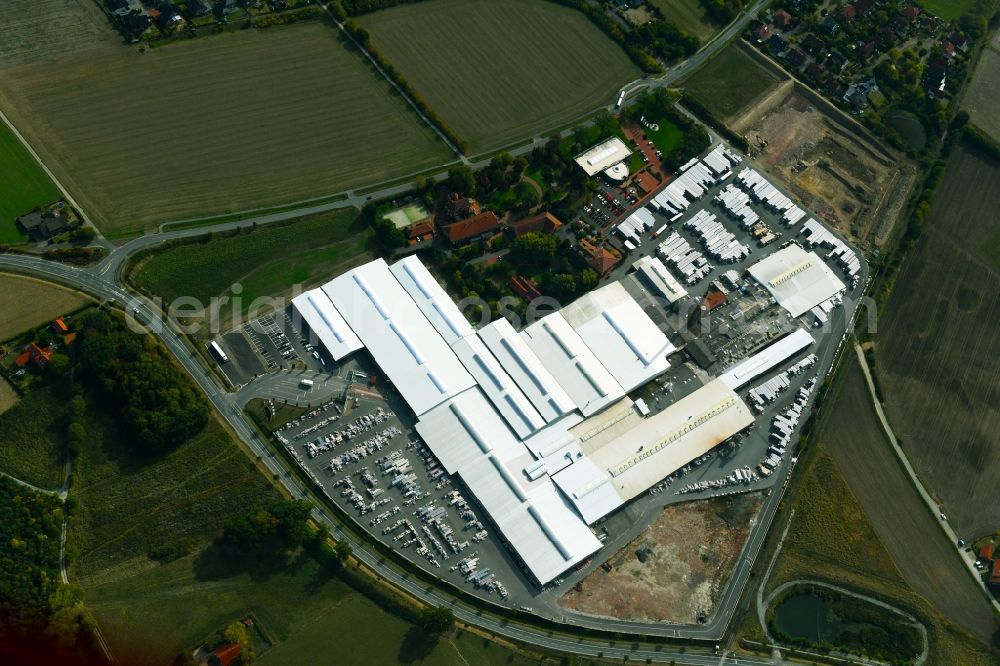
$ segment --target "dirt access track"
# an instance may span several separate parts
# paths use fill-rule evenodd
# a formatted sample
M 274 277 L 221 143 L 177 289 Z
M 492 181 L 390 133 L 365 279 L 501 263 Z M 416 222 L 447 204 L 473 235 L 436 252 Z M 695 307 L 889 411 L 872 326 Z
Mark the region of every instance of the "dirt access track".
M 915 168 L 904 156 L 887 147 L 872 134 L 817 93 L 791 77 L 783 68 L 748 46 L 745 50 L 760 63 L 787 80 L 754 105 L 726 122 L 732 130 L 748 138 L 752 155 L 772 174 L 781 178 L 793 194 L 825 221 L 864 248 L 882 248 L 889 239 L 894 223 L 906 201 L 915 179 Z
M 604 565 L 582 580 L 561 598 L 560 605 L 584 614 L 634 621 L 694 623 L 701 617 L 711 614 L 747 538 L 751 521 L 757 514 L 762 504 L 761 493 L 751 493 L 668 506 L 652 524 Z

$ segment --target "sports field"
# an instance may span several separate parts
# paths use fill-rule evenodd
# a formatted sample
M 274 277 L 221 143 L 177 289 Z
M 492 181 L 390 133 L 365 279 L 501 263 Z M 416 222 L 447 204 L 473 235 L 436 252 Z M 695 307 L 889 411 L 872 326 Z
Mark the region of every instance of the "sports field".
M 0 71 L 0 105 L 103 231 L 112 235 L 142 230 L 160 222 L 291 202 L 405 175 L 453 159 L 442 142 L 359 56 L 345 47 L 336 31 L 322 24 L 300 25 L 262 30 L 246 30 L 149 49 L 143 55 L 125 47 L 83 58 L 70 57 Z
M 77 50 L 101 47 L 115 48 L 120 40 L 93 0 L 3 0 L 0 27 L 0 69 L 56 56 Z
M 25 242 L 27 238 L 16 228 L 15 219 L 37 206 L 50 204 L 59 199 L 61 195 L 55 185 L 8 127 L 0 121 L 0 244 Z
M 729 46 L 696 72 L 683 83 L 684 91 L 692 96 L 722 121 L 733 118 L 762 97 L 779 83 L 777 78 L 755 62 L 737 47 Z
M 371 258 L 368 242 L 371 236 L 369 228 L 358 222 L 358 211 L 354 208 L 317 215 L 297 221 L 260 227 L 253 231 L 227 237 L 220 235 L 207 242 L 193 242 L 164 250 L 140 261 L 132 277 L 135 283 L 169 302 L 180 297 L 194 297 L 207 306 L 211 298 L 229 292 L 237 282 L 241 285 L 244 310 L 256 297 L 284 295 L 296 284 L 312 285 L 330 278 Z
M 956 531 L 969 541 L 1000 528 L 1000 502 L 996 501 L 1000 480 L 1000 364 L 1000 335 L 996 324 L 1000 319 L 1000 238 L 995 221 L 1000 202 L 1000 166 L 961 146 L 953 152 L 918 243 L 905 260 L 885 310 L 875 342 L 879 374 L 885 393 L 888 416 L 910 459 L 929 491 L 939 497 Z
M 581 13 L 554 3 L 531 0 L 432 0 L 415 4 L 407 4 L 361 17 L 360 22 L 371 34 L 375 45 L 457 134 L 470 143 L 474 154 L 496 148 L 561 126 L 597 108 L 613 104 L 617 89 L 640 74 L 622 50 Z
M 7 340 L 37 326 L 44 324 L 61 315 L 77 309 L 91 301 L 88 297 L 78 292 L 30 278 L 8 274 L 0 273 L 0 318 L 0 341 Z
M 696 37 L 703 43 L 707 42 L 718 32 L 718 28 L 707 14 L 702 0 L 651 0 L 650 4 L 659 9 L 667 20 L 686 32 Z

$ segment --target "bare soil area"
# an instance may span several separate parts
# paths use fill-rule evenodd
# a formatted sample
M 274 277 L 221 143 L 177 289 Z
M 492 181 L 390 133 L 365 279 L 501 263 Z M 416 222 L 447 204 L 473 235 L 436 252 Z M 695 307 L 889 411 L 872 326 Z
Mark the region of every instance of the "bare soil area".
M 625 620 L 694 623 L 702 616 L 711 614 L 749 533 L 749 526 L 762 504 L 761 494 L 754 493 L 692 502 L 668 507 L 642 534 L 611 558 L 603 568 L 597 569 L 562 597 L 560 605 L 582 613 Z
M 771 95 L 732 124 L 747 135 L 753 154 L 772 173 L 780 176 L 792 193 L 824 220 L 865 247 L 881 247 L 888 240 L 893 224 L 910 188 L 913 178 L 913 168 L 905 162 L 887 159 L 886 154 L 832 121 L 827 115 L 794 89 L 788 89 L 784 99 L 776 100 Z
M 18 396 L 11 384 L 7 380 L 0 376 L 0 415 L 15 405 L 18 401 Z

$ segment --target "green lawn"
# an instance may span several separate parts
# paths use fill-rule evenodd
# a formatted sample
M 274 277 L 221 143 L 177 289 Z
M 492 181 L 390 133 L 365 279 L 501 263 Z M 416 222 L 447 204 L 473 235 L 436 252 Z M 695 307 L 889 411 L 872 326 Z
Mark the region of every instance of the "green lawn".
M 695 36 L 703 43 L 707 42 L 718 32 L 718 28 L 707 14 L 702 0 L 651 0 L 651 4 L 661 11 L 667 20 L 688 33 Z
M 658 130 L 652 131 L 649 127 L 644 128 L 646 136 L 652 141 L 656 147 L 665 157 L 678 147 L 684 135 L 683 131 L 673 123 L 668 120 L 658 118 L 654 119 L 646 118 L 653 124 L 658 125 Z
M 233 236 L 217 236 L 207 242 L 195 242 L 169 248 L 141 261 L 131 277 L 138 285 L 161 296 L 168 302 L 182 296 L 191 296 L 206 304 L 211 298 L 228 292 L 234 284 L 241 283 L 244 311 L 256 297 L 282 294 L 296 284 L 314 284 L 371 258 L 369 247 L 370 230 L 358 221 L 358 211 L 352 208 L 313 216 L 292 222 L 265 226 Z
M 695 98 L 718 118 L 724 120 L 738 114 L 777 84 L 777 78 L 755 62 L 738 48 L 731 46 L 725 49 L 684 82 L 684 90 Z
M 0 123 L 0 244 L 25 242 L 26 237 L 17 230 L 15 223 L 16 218 L 37 206 L 52 203 L 61 197 L 60 192 L 34 159 L 5 124 Z
M 213 417 L 202 432 L 166 455 L 153 459 L 139 458 L 129 451 L 133 445 L 119 431 L 114 417 L 106 414 L 90 398 L 87 425 L 88 439 L 80 459 L 74 491 L 80 507 L 70 531 L 70 543 L 75 553 L 70 578 L 86 589 L 103 582 L 116 580 L 151 565 L 150 550 L 190 540 L 193 545 L 203 544 L 216 536 L 227 518 L 261 503 L 277 498 L 277 493 L 245 453 L 238 448 L 227 431 Z
M 483 153 L 559 127 L 612 102 L 618 89 L 640 73 L 617 44 L 610 40 L 580 12 L 554 3 L 534 0 L 431 0 L 415 4 L 405 4 L 361 17 L 359 21 L 371 34 L 374 44 L 459 136 L 469 142 L 473 153 Z
M 959 18 L 969 11 L 976 0 L 917 0 L 917 4 L 924 8 L 927 11 L 945 20 L 954 20 Z
M 0 416 L 0 470 L 21 480 L 45 489 L 58 489 L 64 481 L 65 448 L 63 442 L 65 435 L 65 425 L 60 418 L 64 400 L 51 388 L 43 387 L 30 392 L 13 407 Z

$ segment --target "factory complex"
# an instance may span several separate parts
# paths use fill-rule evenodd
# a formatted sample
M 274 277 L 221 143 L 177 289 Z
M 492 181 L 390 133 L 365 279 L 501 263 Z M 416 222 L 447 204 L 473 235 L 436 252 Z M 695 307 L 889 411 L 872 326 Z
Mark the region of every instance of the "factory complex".
M 656 413 L 628 395 L 668 371 L 675 345 L 619 281 L 612 281 L 518 331 L 504 318 L 474 330 L 455 303 L 415 255 L 390 264 L 380 259 L 359 267 L 293 299 L 293 309 L 335 362 L 364 347 L 416 417 L 415 430 L 449 474 L 460 477 L 530 576 L 543 586 L 589 558 L 603 545 L 591 525 L 754 423 L 754 415 L 736 391 L 754 378 L 813 343 L 812 335 L 800 328 Z M 809 308 L 830 297 L 828 277 L 792 249 L 787 259 L 767 262 L 755 276 L 763 286 L 823 282 L 808 290 Z M 648 267 L 675 295 L 683 291 L 667 272 Z M 783 291 L 774 296 L 785 307 Z

